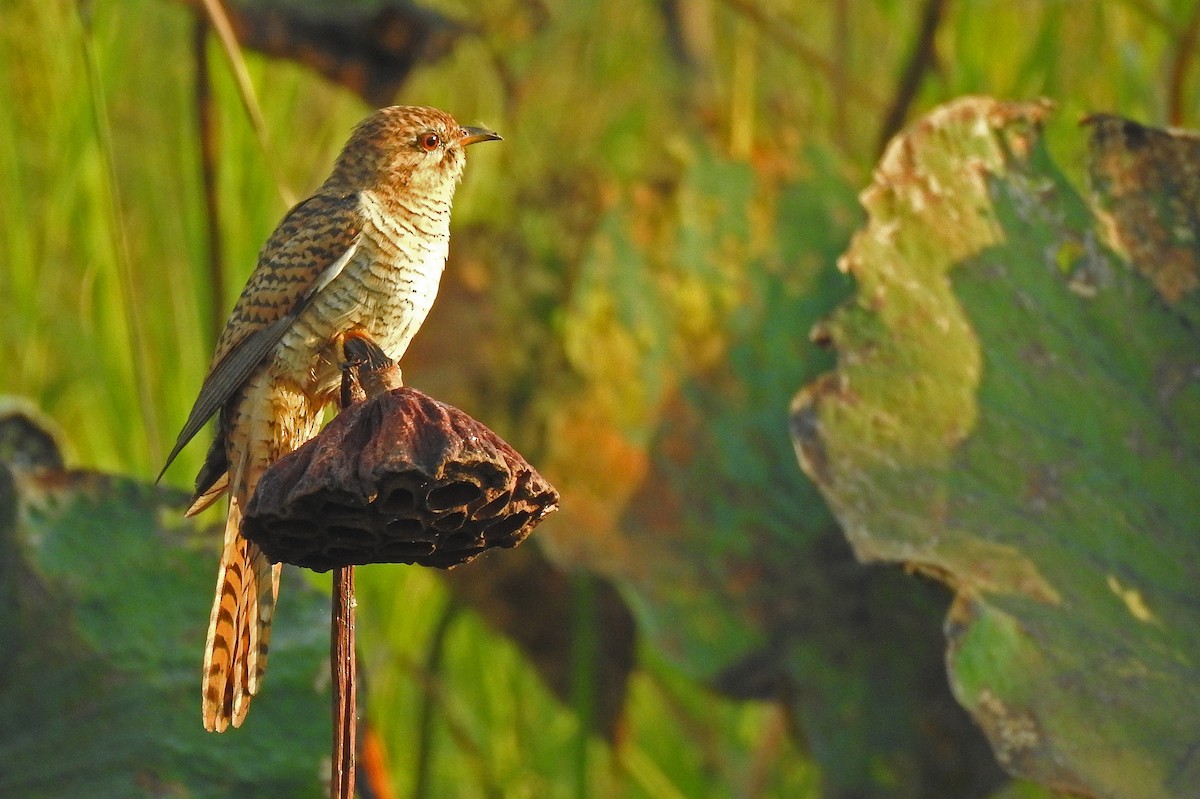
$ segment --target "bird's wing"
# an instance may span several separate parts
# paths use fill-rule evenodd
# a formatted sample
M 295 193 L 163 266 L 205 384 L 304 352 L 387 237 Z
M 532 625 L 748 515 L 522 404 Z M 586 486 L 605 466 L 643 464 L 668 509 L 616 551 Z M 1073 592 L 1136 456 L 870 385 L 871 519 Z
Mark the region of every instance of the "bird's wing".
M 159 479 L 182 449 L 241 385 L 270 352 L 315 296 L 340 273 L 358 249 L 362 225 L 361 206 L 357 194 L 341 195 L 317 194 L 294 207 L 277 227 L 260 254 L 258 264 L 238 300 L 221 335 L 210 369 L 186 422 L 160 474 Z

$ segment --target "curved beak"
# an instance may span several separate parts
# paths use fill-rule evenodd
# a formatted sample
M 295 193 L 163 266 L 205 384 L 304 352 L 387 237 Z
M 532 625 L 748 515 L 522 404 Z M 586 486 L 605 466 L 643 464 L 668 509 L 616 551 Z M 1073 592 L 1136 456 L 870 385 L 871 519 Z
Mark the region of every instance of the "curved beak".
M 459 144 L 464 147 L 478 142 L 495 140 L 496 141 L 502 140 L 501 136 L 493 131 L 479 127 L 469 127 L 465 126 L 461 128 L 463 134 L 458 140 Z

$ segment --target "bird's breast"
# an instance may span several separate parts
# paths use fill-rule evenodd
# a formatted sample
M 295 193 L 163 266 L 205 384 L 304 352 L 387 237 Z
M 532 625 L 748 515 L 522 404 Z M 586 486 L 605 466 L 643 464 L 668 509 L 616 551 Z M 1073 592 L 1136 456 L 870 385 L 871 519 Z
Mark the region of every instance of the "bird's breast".
M 402 209 L 389 213 L 369 204 L 355 254 L 341 272 L 317 295 L 284 336 L 276 350 L 275 367 L 313 396 L 333 395 L 340 381 L 340 352 L 335 352 L 334 339 L 342 332 L 361 325 L 392 359 L 399 360 L 433 304 L 447 256 L 449 209 Z

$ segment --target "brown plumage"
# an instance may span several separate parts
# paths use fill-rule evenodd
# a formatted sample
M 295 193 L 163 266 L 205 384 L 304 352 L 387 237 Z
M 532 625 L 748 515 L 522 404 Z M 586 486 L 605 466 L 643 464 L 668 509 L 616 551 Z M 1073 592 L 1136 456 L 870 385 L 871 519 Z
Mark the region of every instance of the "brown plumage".
M 220 731 L 243 722 L 252 696 L 258 692 L 266 665 L 271 624 L 278 592 L 280 564 L 273 564 L 239 533 L 242 513 L 266 467 L 316 434 L 324 407 L 336 398 L 340 379 L 338 337 L 352 328 L 361 328 L 398 361 L 433 303 L 447 254 L 451 201 L 465 162 L 464 148 L 475 142 L 501 138 L 487 129 L 461 127 L 444 111 L 419 107 L 389 107 L 372 114 L 356 128 L 326 181 L 313 196 L 294 207 L 271 235 L 220 337 L 212 365 L 166 465 L 218 410 L 217 436 L 200 471 L 188 516 L 199 512 L 229 492 L 229 509 L 204 662 L 203 718 L 206 729 Z

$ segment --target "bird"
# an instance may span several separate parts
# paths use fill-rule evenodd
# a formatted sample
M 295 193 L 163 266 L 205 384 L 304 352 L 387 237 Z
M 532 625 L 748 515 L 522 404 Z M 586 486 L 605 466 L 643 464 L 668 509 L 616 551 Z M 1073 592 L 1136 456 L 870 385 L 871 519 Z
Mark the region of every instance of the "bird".
M 448 253 L 452 199 L 465 167 L 465 147 L 502 138 L 491 129 L 459 125 L 449 113 L 425 106 L 391 106 L 375 111 L 356 126 L 321 187 L 289 211 L 268 238 L 219 338 L 207 377 L 159 477 L 212 416 L 217 416 L 215 437 L 198 474 L 187 516 L 194 516 L 228 493 L 228 511 L 204 658 L 202 712 L 204 728 L 219 732 L 242 724 L 264 677 L 281 568 L 241 535 L 241 518 L 262 473 L 275 461 L 316 435 L 326 405 L 337 400 L 341 378 L 339 336 L 356 329 L 376 340 L 390 358 L 398 362 L 433 304 Z

